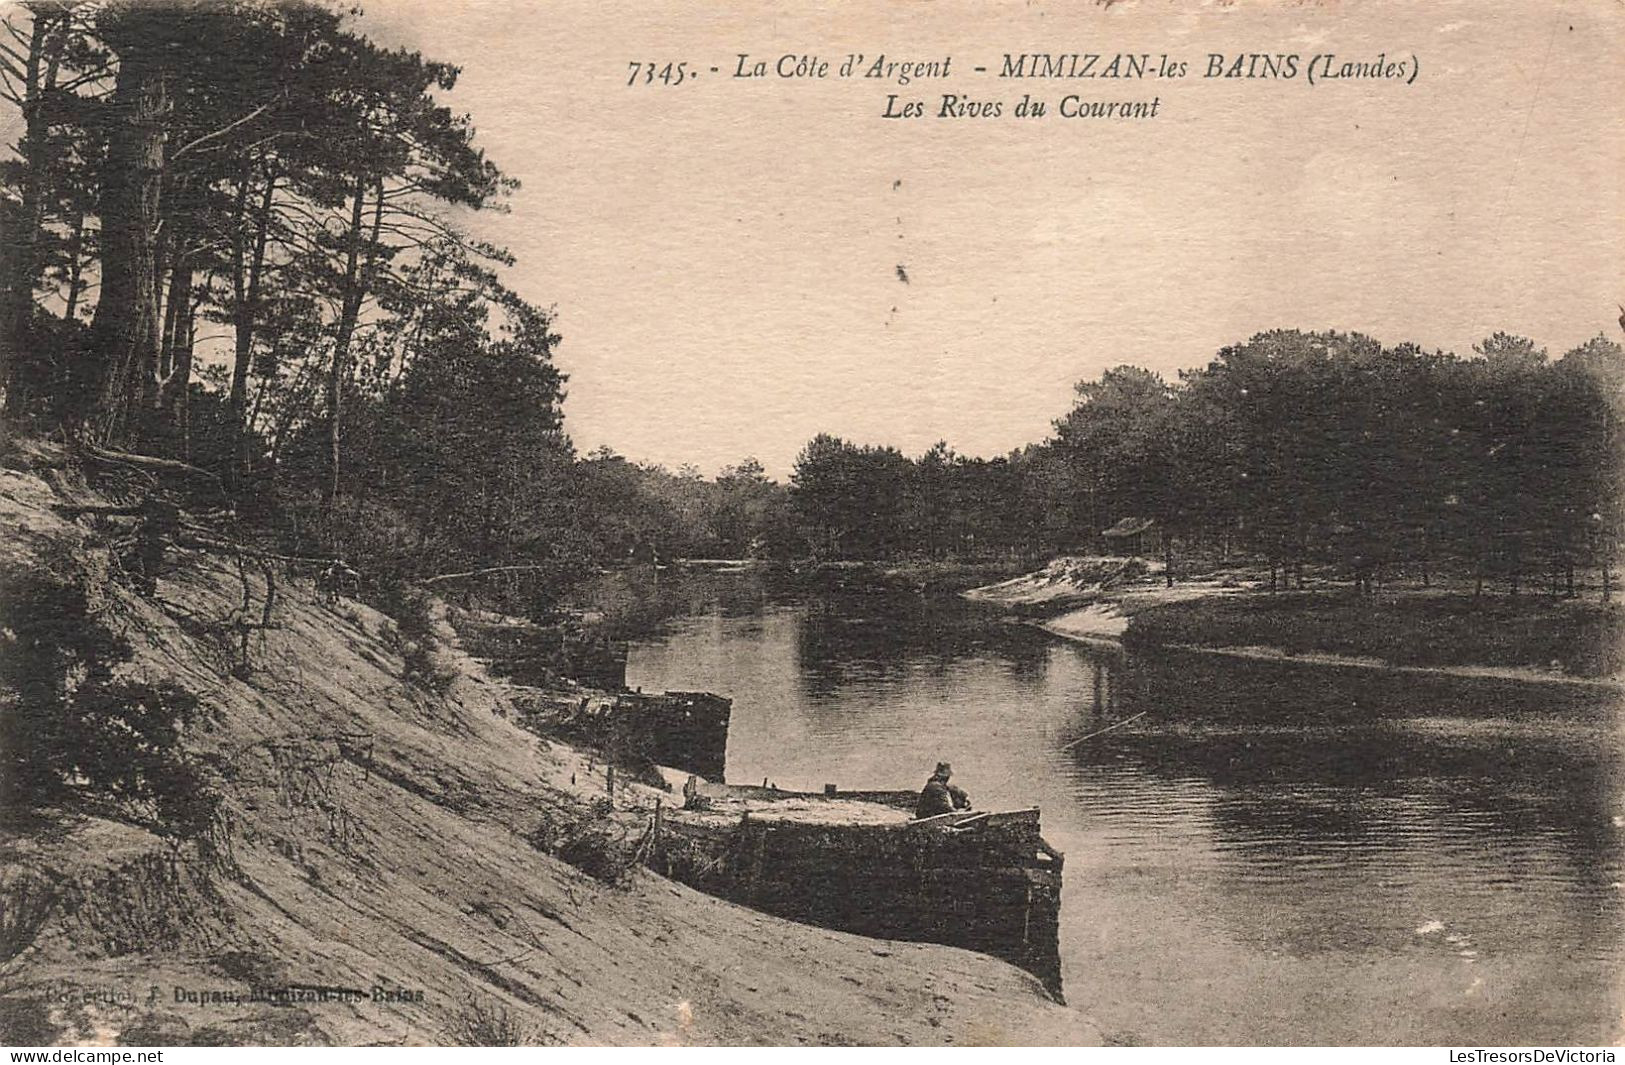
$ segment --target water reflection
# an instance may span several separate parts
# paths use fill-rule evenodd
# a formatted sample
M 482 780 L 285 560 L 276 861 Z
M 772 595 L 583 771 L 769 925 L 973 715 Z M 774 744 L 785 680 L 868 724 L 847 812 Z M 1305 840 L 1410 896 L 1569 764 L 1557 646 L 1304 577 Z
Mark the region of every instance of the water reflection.
M 987 608 L 967 608 L 950 601 L 890 591 L 864 595 L 850 593 L 821 597 L 799 605 L 798 670 L 813 697 L 832 697 L 848 685 L 874 683 L 924 670 L 942 677 L 958 662 L 970 656 L 995 655 L 1019 677 L 1036 677 L 1044 665 L 1044 648 L 1019 627 L 1001 624 Z
M 1069 854 L 1062 943 L 1069 997 L 1119 1037 L 1154 1042 L 1612 1042 L 1619 1033 L 1619 971 L 1625 948 L 1621 714 L 1617 702 L 1584 692 L 1183 655 L 1153 663 L 1064 642 L 958 603 L 909 596 L 833 594 L 807 601 L 735 584 L 726 599 L 692 595 L 693 611 L 632 648 L 628 682 L 648 687 L 712 688 L 736 698 L 728 758 L 730 778 L 804 787 L 916 787 L 937 758 L 950 759 L 980 808 L 1041 805 L 1048 837 Z

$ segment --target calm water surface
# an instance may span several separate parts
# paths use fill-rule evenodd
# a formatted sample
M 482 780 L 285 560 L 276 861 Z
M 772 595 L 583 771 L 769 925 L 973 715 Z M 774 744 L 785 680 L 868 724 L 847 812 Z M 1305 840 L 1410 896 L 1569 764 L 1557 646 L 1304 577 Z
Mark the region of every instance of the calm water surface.
M 800 789 L 920 786 L 937 760 L 948 760 L 979 809 L 1041 806 L 1046 838 L 1067 853 L 1061 946 L 1067 997 L 1119 1041 L 1154 1043 L 1612 1044 L 1620 1038 L 1625 947 L 1625 717 L 1616 701 L 1593 694 L 1190 657 L 1147 663 L 1008 623 L 974 605 L 893 594 L 767 595 L 749 576 L 667 581 L 680 613 L 631 649 L 627 683 L 649 689 L 710 689 L 734 698 L 727 777 Z

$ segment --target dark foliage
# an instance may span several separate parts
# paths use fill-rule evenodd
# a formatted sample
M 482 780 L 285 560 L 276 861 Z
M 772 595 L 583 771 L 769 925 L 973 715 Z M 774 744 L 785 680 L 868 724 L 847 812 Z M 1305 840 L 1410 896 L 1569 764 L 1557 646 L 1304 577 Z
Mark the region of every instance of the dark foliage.
M 445 694 L 452 678 L 437 667 L 435 652 L 440 644 L 431 610 L 432 599 L 427 593 L 400 582 L 393 582 L 384 586 L 378 596 L 378 607 L 396 620 L 396 635 L 404 665 L 404 678 L 439 694 Z
M 1465 359 L 1403 345 L 1390 349 L 1363 335 L 1280 330 L 1223 349 L 1211 363 L 1171 384 L 1147 370 L 1123 365 L 1077 386 L 1077 401 L 1049 441 L 994 461 L 961 458 L 941 443 L 918 459 L 821 435 L 798 458 L 789 501 L 812 554 L 836 559 L 995 556 L 1024 551 L 1119 553 L 1100 533 L 1125 518 L 1154 521 L 1164 543 L 1206 556 L 1259 559 L 1285 579 L 1307 565 L 1333 568 L 1366 592 L 1398 571 L 1427 581 L 1438 570 L 1503 580 L 1514 596 L 1539 577 L 1565 595 L 1574 595 L 1576 567 L 1612 567 L 1625 523 L 1625 351 L 1599 336 L 1552 362 L 1529 340 L 1497 332 Z
M 200 764 L 183 749 L 185 727 L 199 718 L 199 700 L 174 684 L 146 682 L 115 676 L 116 667 L 131 657 L 131 647 L 89 612 L 82 586 L 45 575 L 31 575 L 7 582 L 0 603 L 0 806 L 16 815 L 43 805 L 79 801 L 111 804 L 128 816 L 168 834 L 190 838 L 204 833 L 213 814 L 213 798 Z

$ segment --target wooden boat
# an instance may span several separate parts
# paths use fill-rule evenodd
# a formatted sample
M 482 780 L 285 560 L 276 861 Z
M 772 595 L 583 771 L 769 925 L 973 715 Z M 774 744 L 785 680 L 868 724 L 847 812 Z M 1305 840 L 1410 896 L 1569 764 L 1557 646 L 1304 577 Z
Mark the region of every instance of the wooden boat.
M 615 691 L 624 689 L 628 649 L 625 642 L 608 639 L 578 617 L 542 622 L 473 610 L 458 610 L 449 616 L 463 646 L 486 664 L 490 671 L 522 685 L 547 687 L 564 684 L 567 678 L 587 687 Z
M 797 921 L 880 938 L 947 944 L 995 955 L 1033 973 L 1057 1001 L 1062 997 L 1057 933 L 1064 856 L 1041 839 L 1038 809 L 1004 812 L 957 812 L 919 820 L 911 818 L 918 794 L 910 791 L 788 792 L 771 788 L 697 784 L 683 807 L 662 814 L 646 859 L 653 869 L 711 894 Z
M 522 724 L 542 734 L 560 737 L 595 750 L 606 760 L 637 769 L 669 766 L 687 773 L 720 775 L 723 771 L 732 702 L 725 697 L 705 692 L 646 693 L 639 691 L 602 692 L 579 689 L 522 689 L 516 686 L 508 690 L 514 704 L 520 711 Z

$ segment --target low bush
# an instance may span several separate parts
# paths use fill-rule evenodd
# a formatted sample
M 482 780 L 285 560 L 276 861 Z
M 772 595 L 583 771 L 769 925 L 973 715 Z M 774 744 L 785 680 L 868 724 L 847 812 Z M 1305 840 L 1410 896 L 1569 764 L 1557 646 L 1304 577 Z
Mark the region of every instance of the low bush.
M 627 885 L 644 857 L 646 837 L 611 818 L 607 800 L 600 800 L 601 805 L 595 803 L 592 815 L 557 814 L 545 821 L 532 835 L 530 841 L 533 846 L 560 859 L 604 883 L 616 886 Z
M 390 582 L 379 589 L 377 607 L 395 620 L 399 652 L 403 658 L 405 679 L 443 696 L 456 678 L 456 671 L 446 666 L 436 653 L 440 646 L 432 611 L 433 597 L 421 590 L 399 582 Z
M 169 682 L 154 683 L 116 675 L 115 668 L 132 658 L 129 644 L 88 608 L 84 584 L 45 571 L 7 578 L 0 585 L 0 808 L 16 815 L 46 805 L 82 800 L 113 805 L 122 815 L 173 837 L 195 838 L 210 828 L 217 804 L 201 762 L 183 750 L 184 729 L 199 718 L 200 702 L 190 693 Z
M 471 997 L 464 1004 L 455 1021 L 454 1034 L 459 1045 L 476 1047 L 531 1046 L 549 1042 L 517 1018 L 502 1004 Z
M 54 912 L 60 900 L 60 893 L 56 886 L 46 881 L 20 872 L 0 877 L 0 964 L 10 961 L 29 947 L 44 924 Z

